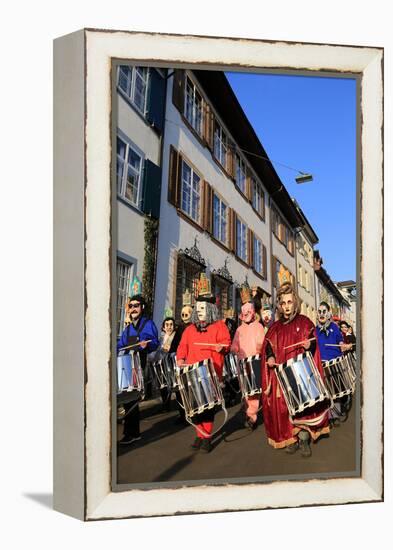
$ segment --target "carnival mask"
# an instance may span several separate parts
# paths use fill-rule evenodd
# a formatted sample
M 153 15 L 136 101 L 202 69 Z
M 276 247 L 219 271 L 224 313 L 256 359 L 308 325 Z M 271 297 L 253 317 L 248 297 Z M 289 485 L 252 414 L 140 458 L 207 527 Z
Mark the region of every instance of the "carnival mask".
M 284 294 L 281 296 L 279 304 L 282 310 L 283 315 L 285 319 L 290 319 L 295 311 L 294 297 L 292 293 L 288 293 L 290 294 Z
M 207 304 L 208 303 L 200 301 L 202 302 L 197 302 L 196 307 L 197 314 L 199 322 L 200 321 L 206 321 L 207 313 Z
M 326 307 L 327 306 L 321 305 L 318 309 L 318 320 L 320 324 L 324 324 L 330 317 L 330 313 Z
M 192 313 L 192 307 L 187 305 L 188 306 L 184 306 L 181 311 L 181 318 L 183 322 L 183 323 L 187 324 L 191 322 L 190 321 Z
M 242 305 L 241 310 L 240 319 L 246 323 L 254 322 L 255 318 L 255 309 L 253 304 L 251 303 L 246 303 Z
M 272 311 L 269 309 L 265 309 L 262 313 L 262 320 L 265 325 L 268 325 L 270 322 L 272 318 Z
M 174 324 L 172 320 L 168 320 L 164 322 L 164 326 L 163 329 L 165 333 L 169 336 L 173 333 L 174 329 Z

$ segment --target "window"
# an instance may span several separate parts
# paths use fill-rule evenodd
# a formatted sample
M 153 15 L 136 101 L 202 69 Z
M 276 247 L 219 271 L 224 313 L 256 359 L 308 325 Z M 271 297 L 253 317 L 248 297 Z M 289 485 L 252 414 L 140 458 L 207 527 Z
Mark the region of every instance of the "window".
M 124 311 L 126 300 L 129 294 L 130 285 L 132 277 L 133 266 L 123 261 L 118 259 L 117 262 L 117 317 L 116 315 L 117 323 L 117 335 L 120 336 L 124 328 L 124 319 L 125 311 Z
M 216 303 L 219 313 L 220 318 L 224 318 L 224 312 L 232 306 L 232 290 L 233 286 L 230 282 L 219 276 L 212 274 L 211 278 L 212 282 L 212 290 L 213 294 L 216 298 Z
M 298 266 L 298 277 L 299 285 L 303 287 L 304 286 L 303 277 L 303 270 L 300 264 Z
M 243 160 L 236 153 L 236 184 L 241 191 L 245 194 L 246 192 L 246 166 Z
M 252 203 L 253 207 L 264 220 L 265 217 L 265 196 L 263 191 L 261 187 L 254 178 L 251 178 L 252 192 Z
M 293 256 L 294 254 L 294 241 L 291 230 L 289 228 L 284 222 L 280 216 L 276 211 L 272 210 L 272 226 L 274 234 L 287 249 L 289 253 Z
M 120 66 L 118 69 L 118 87 L 138 110 L 144 115 L 146 110 L 147 91 L 148 83 L 148 77 L 149 75 L 148 68 L 144 67 L 126 66 Z
M 187 289 L 191 295 L 191 304 L 194 306 L 197 287 L 200 274 L 206 270 L 197 262 L 183 254 L 179 254 L 177 260 L 176 285 L 176 320 L 181 321 L 181 310 L 183 306 L 183 294 Z
M 263 246 L 261 240 L 254 236 L 254 240 L 253 259 L 253 266 L 256 271 L 261 274 L 264 275 L 263 270 Z
M 201 179 L 191 167 L 183 160 L 182 161 L 181 197 L 181 209 L 191 218 L 198 223 L 200 218 L 200 195 Z
M 202 135 L 203 127 L 203 101 L 201 96 L 193 82 L 187 77 L 185 99 L 185 116 L 190 124 L 196 131 L 200 135 Z
M 227 165 L 228 146 L 228 142 L 227 137 L 225 133 L 219 123 L 215 119 L 214 126 L 214 156 L 220 163 L 225 169 Z
M 213 196 L 213 236 L 224 244 L 227 244 L 227 217 L 228 209 L 226 204 L 215 194 Z
M 236 218 L 236 252 L 237 256 L 246 262 L 247 260 L 247 228 L 245 224 L 238 218 Z
M 119 137 L 117 137 L 117 190 L 118 194 L 139 208 L 141 194 L 142 170 L 142 157 L 127 143 Z

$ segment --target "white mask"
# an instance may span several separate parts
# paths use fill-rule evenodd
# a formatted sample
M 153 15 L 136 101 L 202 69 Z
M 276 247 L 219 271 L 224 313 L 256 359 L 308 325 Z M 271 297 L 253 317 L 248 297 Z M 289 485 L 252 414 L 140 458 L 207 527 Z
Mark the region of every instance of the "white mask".
M 196 309 L 199 321 L 206 321 L 207 311 L 206 302 L 197 302 L 196 305 Z

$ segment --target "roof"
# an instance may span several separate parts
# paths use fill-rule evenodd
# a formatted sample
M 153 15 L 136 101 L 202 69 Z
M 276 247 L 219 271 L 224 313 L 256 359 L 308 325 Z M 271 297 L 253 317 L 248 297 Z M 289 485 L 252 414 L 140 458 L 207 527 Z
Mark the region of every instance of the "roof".
M 223 71 L 203 70 L 193 70 L 193 73 L 197 78 L 205 93 L 209 98 L 215 110 L 221 119 L 254 170 L 290 225 L 294 228 L 302 225 L 302 219 L 289 194 L 274 168 L 254 129 L 243 110 Z
M 322 267 L 315 271 L 317 276 L 328 289 L 337 299 L 340 303 L 350 307 L 350 303 L 346 300 L 340 292 L 335 284 L 330 277 L 326 270 Z
M 356 286 L 356 282 L 352 280 L 347 280 L 349 281 L 344 281 L 338 282 L 335 284 L 339 287 L 347 287 Z

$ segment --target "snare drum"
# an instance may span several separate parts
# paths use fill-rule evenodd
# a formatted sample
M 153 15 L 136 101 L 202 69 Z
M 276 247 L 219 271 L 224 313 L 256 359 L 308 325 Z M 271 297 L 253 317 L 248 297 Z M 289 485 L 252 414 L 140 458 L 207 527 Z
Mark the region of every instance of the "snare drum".
M 236 354 L 229 352 L 224 358 L 223 378 L 227 381 L 238 380 L 238 359 Z
M 320 374 L 315 365 L 312 355 L 308 352 L 300 354 L 277 367 L 276 374 L 290 414 L 293 416 L 304 411 L 306 409 L 312 407 L 316 404 L 325 400 L 330 399 L 329 393 L 323 382 Z
M 152 364 L 153 376 L 156 382 L 159 389 L 168 388 L 169 384 L 168 378 L 167 376 L 167 372 L 164 365 L 164 360 L 162 359 Z
M 139 353 L 132 350 L 131 352 L 117 357 L 117 395 L 121 394 L 124 392 L 128 392 L 137 391 L 143 394 L 144 390 L 144 383 Z
M 159 388 L 160 389 L 167 388 L 171 391 L 177 389 L 177 381 L 175 375 L 176 360 L 176 356 L 175 352 L 170 354 L 165 354 L 164 357 L 157 362 L 152 364 L 153 374 Z
M 181 397 L 186 416 L 191 417 L 213 408 L 218 405 L 222 406 L 224 401 L 218 378 L 213 365 L 210 359 L 190 365 L 187 365 L 180 368 L 177 366 L 175 371 Z
M 347 362 L 348 370 L 350 376 L 352 381 L 353 387 L 355 390 L 356 380 L 356 356 L 355 352 L 349 352 L 344 355 L 344 356 Z
M 262 392 L 261 369 L 261 359 L 260 355 L 253 355 L 239 361 L 238 369 L 240 386 L 243 398 L 246 398 L 261 394 Z
M 325 384 L 329 392 L 332 399 L 335 400 L 350 394 L 354 392 L 354 381 L 350 371 L 349 362 L 347 357 L 345 355 L 329 361 L 324 361 L 323 365 L 325 377 Z

